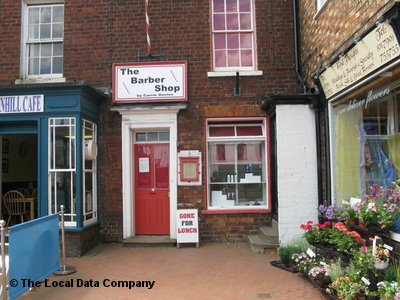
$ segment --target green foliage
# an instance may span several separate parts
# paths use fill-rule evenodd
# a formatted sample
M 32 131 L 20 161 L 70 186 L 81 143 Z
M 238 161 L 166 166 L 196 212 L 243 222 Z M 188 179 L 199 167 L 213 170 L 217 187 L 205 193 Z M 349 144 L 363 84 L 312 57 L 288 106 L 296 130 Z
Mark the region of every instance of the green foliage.
M 342 262 L 340 258 L 339 258 L 331 264 L 330 270 L 328 272 L 329 278 L 330 276 L 331 281 L 334 281 L 339 278 L 344 276 L 345 272 L 345 270 L 342 266 Z
M 298 247 L 300 246 L 287 245 L 285 246 L 283 246 L 279 247 L 278 252 L 278 254 L 280 258 L 282 264 L 289 264 L 291 256 L 296 253 L 302 252 L 302 248 Z
M 390 282 L 395 281 L 397 281 L 397 272 L 395 264 L 391 263 L 388 268 L 387 267 L 384 271 L 384 281 Z

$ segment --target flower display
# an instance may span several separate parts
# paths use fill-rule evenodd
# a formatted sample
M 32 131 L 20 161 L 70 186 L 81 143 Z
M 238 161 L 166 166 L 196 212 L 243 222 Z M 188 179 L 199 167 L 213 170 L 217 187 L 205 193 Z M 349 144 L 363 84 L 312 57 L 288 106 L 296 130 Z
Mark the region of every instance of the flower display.
M 390 257 L 390 253 L 388 249 L 384 248 L 382 241 L 381 241 L 379 236 L 375 236 L 374 238 L 370 238 L 371 241 L 375 240 L 376 242 L 376 244 L 375 249 L 372 249 L 372 253 L 374 256 L 375 262 L 388 261 L 389 257 Z
M 377 284 L 377 290 L 380 295 L 393 299 L 394 296 L 398 297 L 395 295 L 400 292 L 400 287 L 398 283 L 397 282 L 393 282 L 383 281 Z M 399 299 L 397 298 L 396 298 L 394 299 Z
M 311 257 L 307 254 L 303 252 L 301 253 L 296 253 L 292 255 L 291 260 L 291 265 L 295 265 L 297 267 L 298 271 L 307 274 L 310 270 L 319 265 L 321 259 L 322 259 L 320 255 L 318 255 L 315 257 Z
M 332 230 L 330 227 L 331 226 L 331 222 L 327 221 L 326 222 L 322 224 L 318 223 L 319 224 L 315 224 L 311 221 L 309 221 L 305 224 L 303 224 L 299 227 L 307 232 L 304 233 L 304 236 L 308 243 L 313 244 L 318 244 L 327 240 Z
M 334 283 L 333 281 L 326 290 L 329 293 L 335 293 L 339 298 L 340 299 L 349 300 L 353 299 L 353 297 L 362 291 L 363 287 L 363 285 L 359 282 L 357 282 L 353 280 L 347 275 L 335 279 Z
M 319 206 L 318 209 L 318 216 L 322 218 L 329 221 L 341 221 L 347 217 L 348 215 L 346 211 L 343 209 L 345 208 L 336 204 L 329 205 L 329 207 L 326 203 L 324 204 Z
M 336 247 L 337 251 L 351 254 L 356 249 L 358 249 L 365 244 L 366 241 L 355 231 L 349 231 L 345 225 L 341 222 L 335 224 L 335 227 L 329 238 L 329 243 Z
M 325 283 L 330 282 L 330 278 L 328 274 L 330 267 L 330 265 L 326 264 L 321 265 L 321 264 L 318 266 L 314 267 L 309 270 L 308 274 L 311 278 L 315 280 L 319 280 L 325 282 Z

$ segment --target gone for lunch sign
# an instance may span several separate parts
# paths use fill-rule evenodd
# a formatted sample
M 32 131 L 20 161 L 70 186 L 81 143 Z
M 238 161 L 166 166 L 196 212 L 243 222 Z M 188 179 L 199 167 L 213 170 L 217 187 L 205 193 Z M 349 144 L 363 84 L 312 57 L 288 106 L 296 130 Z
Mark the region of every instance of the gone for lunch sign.
M 177 210 L 177 243 L 199 243 L 198 222 L 198 213 L 197 209 L 186 209 L 182 210 Z
M 126 63 L 113 63 L 113 101 L 117 103 L 144 102 L 158 102 L 181 101 L 187 101 L 187 61 L 163 61 L 161 62 L 148 62 Z

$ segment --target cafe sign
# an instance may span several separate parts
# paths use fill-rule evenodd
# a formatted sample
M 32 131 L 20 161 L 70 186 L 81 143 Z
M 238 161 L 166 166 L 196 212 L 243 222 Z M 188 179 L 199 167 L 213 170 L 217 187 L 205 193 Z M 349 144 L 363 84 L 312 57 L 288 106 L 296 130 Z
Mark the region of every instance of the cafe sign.
M 113 63 L 113 102 L 118 103 L 143 102 L 187 101 L 187 61 L 163 61 L 161 62 L 148 62 L 126 63 Z
M 328 99 L 392 60 L 396 58 L 400 55 L 400 48 L 393 29 L 387 21 L 380 24 L 373 30 L 369 33 L 344 55 L 339 56 L 339 59 L 335 62 L 322 73 L 319 78 L 326 97 Z
M 44 95 L 40 94 L 41 95 L 18 95 L 0 96 L 0 114 L 13 113 L 36 113 L 44 111 Z

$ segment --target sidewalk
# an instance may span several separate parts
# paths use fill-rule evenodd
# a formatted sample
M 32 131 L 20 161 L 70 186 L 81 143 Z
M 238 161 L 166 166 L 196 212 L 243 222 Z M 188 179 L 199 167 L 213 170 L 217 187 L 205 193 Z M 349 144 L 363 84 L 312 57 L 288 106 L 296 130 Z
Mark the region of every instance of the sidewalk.
M 180 249 L 172 248 L 127 248 L 119 244 L 104 244 L 100 245 L 81 258 L 67 258 L 67 265 L 75 266 L 78 272 L 67 276 L 50 276 L 47 281 L 49 287 L 45 287 L 45 282 L 33 291 L 27 291 L 17 299 L 93 299 L 97 300 L 108 299 L 189 299 L 225 299 L 229 300 L 246 299 L 327 299 L 324 295 L 299 273 L 294 274 L 271 266 L 270 261 L 279 259 L 275 252 L 264 255 L 252 253 L 245 243 L 202 243 L 199 248 L 186 246 Z M 74 287 L 51 287 L 51 285 L 72 285 Z M 130 290 L 128 284 L 132 286 Z M 115 287 L 111 285 L 120 285 Z

